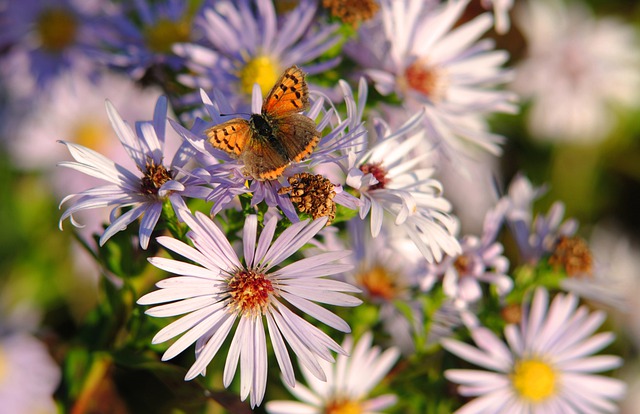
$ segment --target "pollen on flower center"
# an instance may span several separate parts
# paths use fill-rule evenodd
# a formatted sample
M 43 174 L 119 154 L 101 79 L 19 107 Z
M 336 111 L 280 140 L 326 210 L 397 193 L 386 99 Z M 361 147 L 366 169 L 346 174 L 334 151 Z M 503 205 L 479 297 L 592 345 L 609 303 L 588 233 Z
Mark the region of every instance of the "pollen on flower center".
M 371 297 L 386 300 L 391 300 L 398 296 L 398 284 L 397 286 L 398 275 L 386 267 L 380 264 L 375 264 L 368 268 L 361 269 L 356 276 L 357 283 L 364 288 L 364 289 Z
M 443 99 L 445 94 L 445 86 L 443 80 L 442 71 L 434 67 L 427 65 L 424 60 L 418 59 L 406 68 L 405 73 L 405 80 L 408 87 L 425 95 L 434 102 L 437 102 Z
M 75 41 L 77 33 L 77 22 L 75 16 L 65 9 L 53 8 L 44 11 L 39 15 L 36 24 L 36 28 L 42 43 L 43 49 L 53 52 L 61 52 L 67 47 Z
M 274 290 L 272 283 L 264 274 L 255 272 L 250 270 L 242 270 L 233 275 L 228 284 L 228 290 L 231 297 L 231 305 L 235 311 L 242 313 L 246 313 L 255 315 L 263 312 L 269 302 L 269 296 Z
M 387 173 L 386 168 L 382 167 L 381 163 L 374 163 L 370 164 L 363 164 L 359 169 L 365 174 L 372 174 L 375 179 L 379 182 L 369 187 L 369 190 L 383 189 L 390 181 L 387 177 Z
M 166 19 L 159 19 L 156 24 L 145 28 L 144 33 L 144 37 L 147 45 L 151 51 L 158 53 L 170 53 L 172 45 L 176 43 L 187 42 L 190 40 L 190 22 L 185 19 L 174 21 L 164 18 Z
M 337 399 L 332 401 L 327 404 L 324 410 L 324 414 L 361 414 L 364 412 L 362 406 L 358 402 L 345 399 Z
M 552 367 L 546 363 L 535 359 L 523 360 L 516 363 L 511 379 L 514 389 L 524 398 L 536 403 L 545 400 L 555 394 L 556 386 L 556 375 Z
M 146 164 L 146 169 L 142 178 L 141 179 L 141 193 L 148 195 L 157 195 L 159 190 L 163 184 L 172 179 L 172 172 L 166 169 L 162 164 L 158 165 L 157 166 L 153 160 L 148 160 Z
M 249 61 L 241 71 L 239 75 L 240 79 L 241 89 L 246 95 L 251 95 L 254 83 L 258 83 L 261 89 L 263 95 L 266 95 L 270 90 L 278 79 L 280 72 L 278 65 L 273 62 L 269 57 L 263 56 L 258 56 Z
M 460 276 L 466 275 L 471 273 L 472 267 L 472 262 L 470 258 L 466 255 L 459 255 L 455 260 L 453 264 L 454 267 Z
M 549 264 L 555 267 L 563 268 L 566 272 L 568 276 L 590 276 L 592 273 L 592 267 L 593 261 L 592 254 L 586 242 L 582 239 L 578 237 L 571 237 L 561 236 L 556 244 L 555 249 L 552 255 L 549 259 Z
M 303 173 L 296 174 L 288 179 L 290 186 L 281 188 L 278 192 L 280 194 L 290 194 L 290 199 L 296 206 L 299 211 L 311 215 L 314 220 L 321 217 L 328 216 L 327 226 L 335 218 L 336 206 L 333 200 L 336 194 L 335 187 L 328 179 L 321 175 L 315 175 L 303 172 Z

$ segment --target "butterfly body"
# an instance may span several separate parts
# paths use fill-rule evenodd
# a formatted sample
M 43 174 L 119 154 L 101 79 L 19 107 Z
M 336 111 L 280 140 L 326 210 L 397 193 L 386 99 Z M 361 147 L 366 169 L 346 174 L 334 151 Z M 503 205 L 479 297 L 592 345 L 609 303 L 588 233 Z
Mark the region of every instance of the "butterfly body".
M 244 162 L 244 172 L 259 180 L 273 180 L 279 178 L 291 162 L 299 162 L 311 153 L 320 140 L 320 135 L 316 129 L 315 122 L 308 117 L 299 113 L 309 107 L 307 84 L 302 71 L 296 65 L 287 69 L 264 100 L 260 114 L 252 114 L 249 120 L 237 118 L 213 127 L 205 131 L 209 142 L 216 148 L 220 149 Z

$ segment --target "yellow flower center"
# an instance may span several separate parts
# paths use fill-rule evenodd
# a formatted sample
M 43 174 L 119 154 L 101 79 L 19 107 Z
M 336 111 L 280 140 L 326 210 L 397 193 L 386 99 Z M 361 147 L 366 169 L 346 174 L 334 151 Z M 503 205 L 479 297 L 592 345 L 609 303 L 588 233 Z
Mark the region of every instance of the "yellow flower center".
M 298 0 L 275 0 L 274 3 L 275 9 L 277 14 L 282 14 L 287 13 L 293 10 L 299 5 L 300 1 Z
M 258 83 L 264 96 L 272 89 L 280 74 L 280 69 L 276 63 L 271 58 L 264 56 L 258 56 L 248 62 L 242 70 L 241 70 L 239 75 L 242 92 L 248 95 L 252 94 L 253 84 Z
M 38 17 L 36 24 L 36 29 L 39 35 L 43 49 L 53 52 L 61 52 L 67 47 L 75 41 L 77 32 L 77 22 L 75 17 L 67 10 L 54 8 L 43 11 Z
M 167 19 L 159 19 L 155 25 L 144 28 L 144 37 L 147 45 L 152 52 L 159 53 L 169 53 L 174 43 L 188 42 L 190 39 L 190 20 L 184 18 L 178 21 L 174 21 Z
M 516 363 L 511 379 L 514 388 L 523 398 L 531 401 L 537 403 L 547 399 L 556 393 L 556 375 L 552 367 L 548 364 L 539 360 L 533 359 L 528 360 L 523 360 Z
M 392 300 L 398 296 L 399 287 L 397 286 L 398 275 L 394 272 L 380 264 L 376 264 L 367 269 L 363 269 L 357 274 L 356 278 L 357 282 L 371 297 L 386 300 Z
M 324 414 L 362 414 L 363 410 L 361 406 L 358 402 L 354 401 L 340 399 L 330 402 L 325 408 Z
M 72 135 L 71 140 L 78 144 L 89 148 L 96 149 L 103 147 L 108 140 L 110 129 L 106 123 L 95 120 L 83 120 L 75 126 Z

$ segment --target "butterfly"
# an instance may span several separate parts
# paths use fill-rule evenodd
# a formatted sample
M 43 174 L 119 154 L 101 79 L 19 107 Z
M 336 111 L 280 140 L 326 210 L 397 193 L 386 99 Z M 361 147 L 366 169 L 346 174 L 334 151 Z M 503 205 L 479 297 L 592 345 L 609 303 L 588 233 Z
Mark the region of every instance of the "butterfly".
M 210 128 L 205 131 L 208 142 L 214 147 L 221 150 L 242 161 L 244 165 L 244 172 L 259 180 L 274 180 L 282 176 L 285 168 L 292 162 L 299 162 L 313 152 L 320 139 L 320 135 L 313 120 L 299 113 L 309 107 L 308 88 L 303 71 L 295 65 L 286 69 L 264 100 L 259 114 L 252 114 L 249 120 L 236 118 Z

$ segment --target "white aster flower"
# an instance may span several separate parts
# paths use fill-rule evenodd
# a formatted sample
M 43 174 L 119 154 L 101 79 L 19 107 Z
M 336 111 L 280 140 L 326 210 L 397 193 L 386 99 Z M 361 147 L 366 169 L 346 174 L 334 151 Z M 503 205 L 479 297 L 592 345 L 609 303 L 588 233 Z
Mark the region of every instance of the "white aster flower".
M 503 137 L 488 132 L 485 116 L 495 112 L 516 112 L 515 94 L 497 89 L 497 85 L 506 82 L 511 74 L 500 67 L 508 60 L 508 53 L 494 49 L 494 42 L 490 39 L 478 40 L 494 23 L 489 12 L 455 28 L 469 0 L 448 1 L 436 7 L 422 0 L 382 0 L 376 20 L 363 24 L 359 31 L 359 41 L 345 46 L 345 51 L 360 64 L 379 92 L 384 95 L 395 93 L 402 99 L 405 107 L 411 112 L 424 108 L 426 115 L 424 122 L 429 132 L 428 138 L 449 158 L 478 147 L 498 155 Z
M 362 220 L 369 214 L 371 233 L 376 238 L 381 231 L 385 212 L 394 217 L 396 225 L 406 233 L 414 242 L 424 257 L 430 262 L 442 260 L 443 254 L 454 255 L 460 252 L 460 246 L 454 235 L 458 224 L 448 213 L 451 207 L 448 201 L 442 195 L 441 184 L 433 176 L 433 168 L 415 168 L 431 154 L 427 152 L 420 156 L 414 155 L 425 142 L 424 128 L 416 128 L 422 114 L 418 114 L 392 133 L 387 125 L 380 120 L 374 120 L 378 139 L 370 149 L 362 148 L 357 151 L 350 151 L 344 169 L 347 175 L 346 184 L 359 192 L 361 203 L 359 213 Z
M 53 398 L 53 394 L 58 385 L 61 375 L 59 366 L 55 363 L 44 344 L 29 334 L 23 333 L 15 333 L 0 337 L 0 412 L 4 413 L 19 414 L 39 413 L 45 414 L 58 412 Z
M 640 50 L 635 29 L 614 18 L 595 19 L 589 10 L 575 2 L 568 6 L 557 0 L 536 0 L 529 2 L 516 13 L 516 18 L 528 44 L 528 56 L 516 69 L 516 78 L 513 84 L 514 90 L 532 101 L 528 122 L 532 136 L 543 139 L 588 143 L 603 140 L 616 125 L 616 109 L 632 107 L 640 102 Z
M 339 355 L 335 365 L 322 361 L 324 367 L 329 374 L 326 381 L 321 381 L 311 375 L 305 367 L 301 367 L 309 388 L 299 383 L 293 387 L 289 387 L 289 391 L 302 402 L 280 401 L 271 401 L 266 404 L 267 412 L 271 414 L 301 414 L 348 413 L 376 414 L 396 403 L 397 397 L 391 393 L 368 399 L 369 392 L 380 382 L 393 366 L 401 354 L 396 348 L 389 348 L 383 352 L 376 346 L 371 347 L 372 339 L 371 333 L 367 332 L 360 339 L 354 347 L 353 338 L 348 336 L 343 343 L 343 347 L 351 356 Z
M 206 198 L 211 190 L 202 186 L 207 182 L 191 174 L 180 174 L 179 170 L 187 163 L 193 150 L 187 142 L 178 149 L 169 167 L 163 164 L 165 141 L 167 102 L 164 96 L 157 101 L 153 122 L 137 122 L 136 127 L 137 135 L 126 122 L 122 119 L 113 105 L 107 100 L 107 111 L 111 124 L 126 151 L 135 162 L 138 172 L 134 173 L 97 152 L 78 144 L 62 141 L 68 148 L 76 162 L 62 162 L 58 165 L 73 169 L 108 182 L 109 184 L 91 188 L 80 193 L 68 195 L 60 204 L 73 200 L 60 219 L 60 227 L 66 218 L 70 218 L 73 224 L 80 227 L 73 218 L 73 214 L 79 211 L 103 207 L 113 207 L 111 214 L 111 223 L 100 237 L 100 246 L 116 233 L 123 230 L 132 222 L 142 216 L 139 233 L 140 245 L 143 249 L 147 248 L 152 232 L 160 218 L 164 201 L 169 199 L 179 219 L 188 209 L 182 197 Z M 118 211 L 125 206 L 131 209 L 117 216 Z
M 277 221 L 274 216 L 266 223 L 257 242 L 257 217 L 253 214 L 246 219 L 243 236 L 244 265 L 240 260 L 222 231 L 205 215 L 199 212 L 194 216 L 186 216 L 185 220 L 191 230 L 188 235 L 195 248 L 169 237 L 158 237 L 158 242 L 166 248 L 196 263 L 192 264 L 160 257 L 150 259 L 151 264 L 179 276 L 160 281 L 156 285 L 161 289 L 139 298 L 138 303 L 144 305 L 165 303 L 145 311 L 151 316 L 164 317 L 187 314 L 160 331 L 153 339 L 153 343 L 160 343 L 185 333 L 164 352 L 163 360 L 171 359 L 196 341 L 196 360 L 184 378 L 189 380 L 204 372 L 236 324 L 224 369 L 223 384 L 228 387 L 234 377 L 239 359 L 241 376 L 240 397 L 244 400 L 251 393 L 250 402 L 252 408 L 260 403 L 264 396 L 267 377 L 267 347 L 264 325 L 266 323 L 273 348 L 285 382 L 293 387 L 295 383 L 294 371 L 288 354 L 287 345 L 294 351 L 302 365 L 323 382 L 327 378 L 318 359 L 335 362 L 330 350 L 343 354 L 347 353 L 337 343 L 319 329 L 291 310 L 284 302 L 342 332 L 350 332 L 347 322 L 313 302 L 342 306 L 356 306 L 362 301 L 342 292 L 358 292 L 357 288 L 342 282 L 323 278 L 323 276 L 338 274 L 350 269 L 350 265 L 335 263 L 351 253 L 347 251 L 324 252 L 273 270 L 312 239 L 326 225 L 326 219 L 298 222 L 288 228 L 272 243 Z
M 593 374 L 619 367 L 622 363 L 621 357 L 610 355 L 591 356 L 615 340 L 612 332 L 594 333 L 606 318 L 605 312 L 597 311 L 590 314 L 586 306 L 578 307 L 578 298 L 573 295 L 558 294 L 549 305 L 549 292 L 539 287 L 535 293 L 530 310 L 524 309 L 525 314 L 520 325 L 510 324 L 505 329 L 506 344 L 486 327 L 470 327 L 476 347 L 451 339 L 443 339 L 442 344 L 448 350 L 463 359 L 491 371 L 467 369 L 452 369 L 445 371 L 446 378 L 460 385 L 459 392 L 464 397 L 478 397 L 455 412 L 459 414 L 480 413 L 503 414 L 521 413 L 538 414 L 560 414 L 611 413 L 617 411 L 615 402 L 625 395 L 625 384 L 621 380 Z

